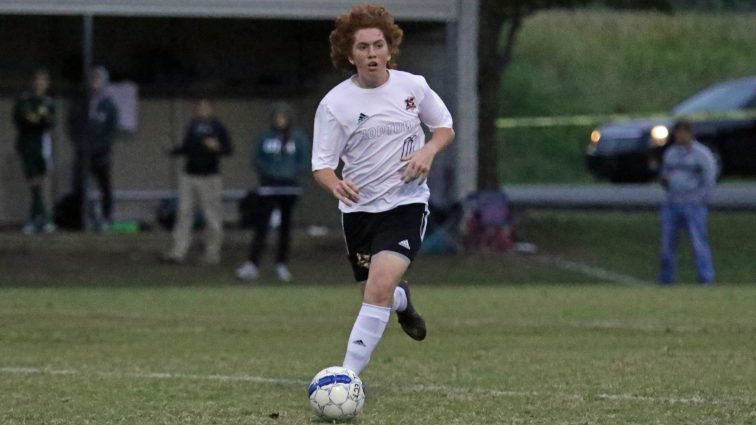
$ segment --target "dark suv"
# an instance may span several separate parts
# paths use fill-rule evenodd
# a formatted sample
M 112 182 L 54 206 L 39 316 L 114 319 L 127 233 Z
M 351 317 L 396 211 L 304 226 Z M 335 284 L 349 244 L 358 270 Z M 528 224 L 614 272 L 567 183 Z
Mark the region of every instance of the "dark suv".
M 586 153 L 589 170 L 599 178 L 607 178 L 615 182 L 643 182 L 654 178 L 658 172 L 662 153 L 671 142 L 671 129 L 676 117 L 684 117 L 691 120 L 696 138 L 711 148 L 719 162 L 721 175 L 756 175 L 756 76 L 715 84 L 687 99 L 674 108 L 669 118 L 641 119 L 615 122 L 601 125 L 591 133 Z

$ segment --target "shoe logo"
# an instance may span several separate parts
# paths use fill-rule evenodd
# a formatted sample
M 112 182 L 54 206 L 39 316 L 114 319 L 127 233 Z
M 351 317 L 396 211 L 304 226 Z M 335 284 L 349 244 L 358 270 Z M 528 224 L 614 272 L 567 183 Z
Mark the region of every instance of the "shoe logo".
M 364 347 L 366 347 L 366 344 L 362 341 L 364 340 L 359 339 L 352 342 L 354 344 Z
M 408 239 L 407 241 L 406 239 L 402 241 L 397 244 L 404 248 L 409 250 L 411 249 Z
M 360 124 L 369 118 L 370 117 L 363 113 L 360 113 L 358 117 L 358 124 Z

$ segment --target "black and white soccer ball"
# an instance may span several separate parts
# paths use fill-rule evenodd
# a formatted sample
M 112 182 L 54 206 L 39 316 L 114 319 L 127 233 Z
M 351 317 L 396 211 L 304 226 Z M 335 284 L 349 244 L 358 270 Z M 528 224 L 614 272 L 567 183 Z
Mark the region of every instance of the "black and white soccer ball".
M 362 381 L 354 372 L 343 367 L 333 366 L 322 370 L 314 376 L 308 388 L 308 393 L 310 404 L 316 415 L 325 420 L 334 420 L 338 421 L 351 419 L 357 416 L 362 409 L 365 401 L 365 395 Z

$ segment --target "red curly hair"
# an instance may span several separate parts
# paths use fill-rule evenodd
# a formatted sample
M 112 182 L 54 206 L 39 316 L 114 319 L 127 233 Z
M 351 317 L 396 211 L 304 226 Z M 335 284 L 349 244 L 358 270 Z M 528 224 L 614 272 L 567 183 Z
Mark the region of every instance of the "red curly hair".
M 377 28 L 382 32 L 386 40 L 391 58 L 388 64 L 388 68 L 396 68 L 395 58 L 399 55 L 399 47 L 403 38 L 403 30 L 394 22 L 394 18 L 384 7 L 367 4 L 355 5 L 348 13 L 338 16 L 335 21 L 335 28 L 329 35 L 330 47 L 330 55 L 334 67 L 350 72 L 356 72 L 356 68 L 349 60 L 354 42 L 354 35 L 358 30 L 368 28 Z

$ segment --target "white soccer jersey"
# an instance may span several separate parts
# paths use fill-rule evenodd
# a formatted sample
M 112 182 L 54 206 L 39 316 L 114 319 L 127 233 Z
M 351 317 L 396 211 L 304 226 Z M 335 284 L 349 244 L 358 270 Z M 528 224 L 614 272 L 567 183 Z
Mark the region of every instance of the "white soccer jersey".
M 404 183 L 401 178 L 406 162 L 407 155 L 423 147 L 425 138 L 421 123 L 433 130 L 437 128 L 453 128 L 451 115 L 441 99 L 428 85 L 424 77 L 397 70 L 390 70 L 387 82 L 376 88 L 367 89 L 357 86 L 350 78 L 333 88 L 320 103 L 315 116 L 312 161 L 312 171 L 329 168 L 336 169 L 340 159 L 344 161 L 342 177 L 353 181 L 360 190 L 359 200 L 350 207 L 339 201 L 339 209 L 343 212 L 384 212 L 397 206 L 413 203 L 427 203 L 430 193 L 425 181 Z

